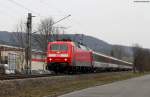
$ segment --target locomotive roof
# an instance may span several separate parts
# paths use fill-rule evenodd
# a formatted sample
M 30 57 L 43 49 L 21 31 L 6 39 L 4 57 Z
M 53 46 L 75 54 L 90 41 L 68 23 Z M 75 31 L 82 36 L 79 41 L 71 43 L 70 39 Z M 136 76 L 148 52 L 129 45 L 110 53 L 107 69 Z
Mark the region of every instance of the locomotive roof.
M 74 42 L 70 41 L 54 41 L 52 42 L 48 42 L 51 43 L 61 43 L 59 44 L 65 43 L 72 44 L 73 46 Z

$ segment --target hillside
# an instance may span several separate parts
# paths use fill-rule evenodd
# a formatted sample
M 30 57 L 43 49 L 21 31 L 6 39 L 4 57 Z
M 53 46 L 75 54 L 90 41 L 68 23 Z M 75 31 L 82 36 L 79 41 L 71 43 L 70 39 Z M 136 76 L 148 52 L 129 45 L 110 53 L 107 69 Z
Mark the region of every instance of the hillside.
M 60 39 L 64 38 L 71 39 L 77 42 L 80 42 L 87 46 L 95 51 L 109 55 L 122 59 L 131 61 L 132 57 L 132 48 L 130 47 L 118 45 L 112 45 L 104 41 L 91 36 L 84 35 L 82 34 L 83 35 L 79 34 L 63 34 L 65 35 L 60 35 L 58 36 L 54 35 L 53 37 L 49 37 L 49 40 L 55 40 L 56 38 L 56 37 Z M 4 31 L 0 31 L 0 44 L 5 44 L 9 45 L 18 46 L 18 45 L 15 41 L 13 36 L 12 33 Z M 33 47 L 33 49 L 39 49 L 38 46 L 35 45 L 31 47 Z M 25 35 L 24 36 L 25 38 Z

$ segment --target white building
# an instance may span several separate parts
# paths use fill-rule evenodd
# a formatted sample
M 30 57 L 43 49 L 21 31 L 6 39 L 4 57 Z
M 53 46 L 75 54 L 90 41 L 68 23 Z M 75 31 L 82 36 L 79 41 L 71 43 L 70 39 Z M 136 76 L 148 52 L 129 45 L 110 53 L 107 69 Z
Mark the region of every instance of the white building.
M 23 48 L 16 47 L 7 45 L 0 45 L 0 64 L 2 65 L 6 65 L 4 66 L 8 69 L 7 70 L 14 72 L 14 71 L 21 72 L 25 70 L 27 66 L 26 67 L 25 57 L 25 53 Z M 32 53 L 32 59 L 31 70 L 45 70 L 46 62 L 46 56 L 45 56 L 46 54 L 40 51 L 33 50 Z

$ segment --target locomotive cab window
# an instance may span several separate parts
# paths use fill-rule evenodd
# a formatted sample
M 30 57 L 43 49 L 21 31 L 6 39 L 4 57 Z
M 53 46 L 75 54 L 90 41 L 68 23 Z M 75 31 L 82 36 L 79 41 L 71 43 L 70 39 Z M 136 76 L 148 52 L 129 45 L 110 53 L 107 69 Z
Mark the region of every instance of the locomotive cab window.
M 67 51 L 68 49 L 68 48 L 67 44 L 53 44 L 50 46 L 50 50 L 52 50 L 59 51 L 57 50 L 63 51 Z

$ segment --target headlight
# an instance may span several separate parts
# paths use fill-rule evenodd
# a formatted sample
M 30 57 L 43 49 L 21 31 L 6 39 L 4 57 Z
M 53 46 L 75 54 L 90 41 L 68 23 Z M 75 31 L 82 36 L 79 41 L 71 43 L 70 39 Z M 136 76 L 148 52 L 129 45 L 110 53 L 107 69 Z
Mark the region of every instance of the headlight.
M 52 61 L 51 57 L 49 60 L 50 61 Z
M 67 61 L 66 57 L 64 60 Z
M 68 54 L 61 54 L 61 57 L 68 57 Z

